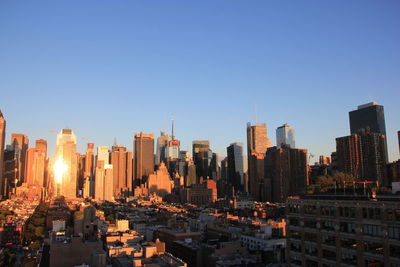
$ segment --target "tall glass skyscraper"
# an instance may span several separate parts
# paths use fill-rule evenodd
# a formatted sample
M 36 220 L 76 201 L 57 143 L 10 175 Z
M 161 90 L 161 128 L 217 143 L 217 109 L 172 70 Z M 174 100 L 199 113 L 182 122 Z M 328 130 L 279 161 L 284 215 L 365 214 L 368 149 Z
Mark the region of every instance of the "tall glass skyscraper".
M 290 125 L 286 124 L 283 125 L 277 128 L 276 132 L 277 148 L 281 148 L 283 145 L 288 146 L 290 146 L 290 148 L 295 148 L 295 131 Z

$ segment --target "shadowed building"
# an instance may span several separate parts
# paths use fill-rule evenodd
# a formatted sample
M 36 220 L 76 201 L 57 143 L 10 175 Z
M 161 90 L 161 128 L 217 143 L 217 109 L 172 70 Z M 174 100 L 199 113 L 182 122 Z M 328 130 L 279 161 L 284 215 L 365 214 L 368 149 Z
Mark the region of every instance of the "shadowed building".
M 233 143 L 229 146 L 227 148 L 227 153 L 228 181 L 234 188 L 236 192 L 239 191 L 243 191 L 244 183 L 243 157 L 243 145 L 244 144 L 236 142 L 238 143 Z M 221 163 L 221 167 L 222 169 L 222 165 Z
M 260 199 L 259 186 L 263 182 L 264 176 L 264 160 L 265 154 L 267 150 L 271 145 L 270 141 L 267 135 L 267 127 L 265 123 L 252 125 L 249 122 L 247 125 L 247 145 L 248 167 L 248 171 L 249 189 L 250 193 L 256 200 Z
M 25 180 L 24 175 L 25 177 L 26 150 L 27 151 L 29 145 L 29 141 L 27 136 L 24 134 L 16 133 L 12 133 L 11 136 L 11 145 L 12 145 L 19 156 L 17 157 L 19 157 L 16 175 L 16 179 L 18 180 L 18 185 L 21 185 Z
M 204 179 L 205 179 L 212 176 L 211 167 L 211 162 L 213 158 L 213 154 L 211 148 L 210 150 L 209 141 L 207 140 L 194 140 L 193 143 L 193 160 L 196 167 L 197 184 L 200 180 L 200 176 Z
M 112 147 L 111 158 L 111 163 L 113 166 L 113 176 L 114 180 L 113 189 L 113 193 L 115 197 L 121 197 L 128 194 L 132 191 L 132 152 L 126 151 L 126 147 L 117 145 Z
M 134 138 L 134 177 L 136 185 L 146 181 L 147 177 L 154 171 L 154 134 L 146 134 L 142 133 L 135 133 Z
M 268 149 L 264 160 L 265 162 L 265 178 L 259 187 L 260 192 L 259 193 L 261 201 L 268 201 L 282 203 L 286 201 L 287 197 L 302 193 L 308 183 L 308 174 L 307 149 L 296 149 L 284 146 L 280 148 L 273 147 Z
M 359 134 L 365 132 L 380 134 L 386 136 L 386 131 L 384 111 L 384 107 L 376 102 L 371 102 L 366 104 L 358 106 L 357 110 L 349 112 L 350 134 Z M 387 143 L 385 139 L 386 158 L 388 158 L 387 149 Z
M 66 171 L 63 175 L 61 183 L 59 188 L 60 190 L 59 195 L 63 195 L 67 198 L 76 198 L 77 192 L 77 170 L 78 164 L 76 154 L 76 136 L 71 129 L 64 129 L 57 135 L 56 152 L 56 159 L 61 158 L 66 166 L 67 166 Z
M 1 111 L 0 112 L 0 200 L 3 196 L 4 192 L 5 181 L 4 183 L 4 149 L 5 145 L 6 125 L 6 121 Z

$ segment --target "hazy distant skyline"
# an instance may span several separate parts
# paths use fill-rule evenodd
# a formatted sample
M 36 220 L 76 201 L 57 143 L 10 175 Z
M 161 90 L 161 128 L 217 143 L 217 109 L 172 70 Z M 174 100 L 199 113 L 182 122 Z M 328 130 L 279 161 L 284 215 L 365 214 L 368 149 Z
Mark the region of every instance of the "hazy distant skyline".
M 320 154 L 328 155 L 335 150 L 335 138 L 350 134 L 348 112 L 367 102 L 375 101 L 384 106 L 390 161 L 399 159 L 397 132 L 400 128 L 400 15 L 400 1 L 350 1 L 342 2 L 300 1 L 294 2 L 262 1 L 154 1 L 150 2 L 122 1 L 16 1 L 6 0 L 0 2 L 0 108 L 7 122 L 6 144 L 10 143 L 10 133 L 26 133 L 32 147 L 35 139 L 47 139 L 49 156 L 54 156 L 56 135 L 62 128 L 70 127 L 77 136 L 79 153 L 85 151 L 87 142 L 111 146 L 115 138 L 132 152 L 134 132 L 154 133 L 157 139 L 166 119 L 169 135 L 171 113 L 175 121 L 175 137 L 181 141 L 181 149 L 191 151 L 191 140 L 210 139 L 211 148 L 222 156 L 226 155 L 226 147 L 235 142 L 242 142 L 246 146 L 246 122 L 255 122 L 255 106 L 257 106 L 258 122 L 267 124 L 269 140 L 275 145 L 275 129 L 287 122 L 295 129 L 296 147 L 308 149 L 315 157 L 312 162 L 317 161 Z

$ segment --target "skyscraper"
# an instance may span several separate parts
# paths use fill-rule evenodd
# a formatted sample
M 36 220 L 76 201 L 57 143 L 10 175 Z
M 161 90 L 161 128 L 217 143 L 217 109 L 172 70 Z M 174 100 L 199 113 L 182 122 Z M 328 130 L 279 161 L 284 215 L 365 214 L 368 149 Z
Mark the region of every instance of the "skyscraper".
M 39 139 L 37 140 L 36 141 L 36 149 L 38 149 L 44 152 L 46 157 L 47 157 L 47 141 L 43 139 Z
M 5 144 L 6 126 L 6 121 L 1 111 L 0 112 L 0 200 L 3 196 L 4 192 L 5 181 L 4 183 L 4 148 Z
M 212 151 L 209 146 L 209 141 L 207 140 L 194 140 L 193 143 L 193 160 L 195 164 L 196 168 L 197 183 L 201 182 L 199 181 L 201 176 L 204 181 L 208 177 L 212 177 L 211 163 L 213 158 L 213 154 Z
M 286 124 L 283 125 L 277 128 L 276 133 L 276 144 L 277 148 L 281 148 L 281 146 L 290 146 L 291 148 L 295 148 L 295 131 L 290 125 Z
M 255 199 L 260 199 L 259 190 L 259 186 L 262 182 L 264 178 L 264 160 L 265 154 L 267 150 L 271 145 L 270 141 L 267 135 L 267 127 L 265 123 L 252 125 L 249 122 L 247 125 L 247 148 L 248 170 L 249 190 L 252 195 Z
M 32 148 L 28 148 L 26 156 L 26 167 L 25 174 L 26 182 L 28 187 L 34 186 L 41 187 L 45 187 L 45 177 L 47 166 L 47 162 L 46 158 L 47 152 L 47 146 L 42 146 L 47 143 L 45 140 L 41 139 L 36 141 L 36 147 Z
M 358 106 L 357 110 L 349 112 L 350 134 L 359 134 L 363 132 L 374 133 L 384 135 L 386 138 L 386 131 L 384 111 L 384 107 L 376 102 L 371 102 L 366 104 Z M 385 139 L 386 158 L 388 158 L 387 147 L 387 142 Z
M 77 163 L 78 165 L 76 154 L 76 136 L 71 129 L 62 129 L 60 133 L 57 135 L 56 150 L 56 161 L 61 159 L 66 166 L 66 170 L 63 174 L 62 180 L 59 185 L 59 195 L 62 195 L 67 198 L 76 198 L 77 192 Z
M 357 110 L 349 112 L 350 132 L 352 134 L 357 134 L 368 129 L 370 132 L 382 134 L 386 136 L 386 132 L 384 112 L 384 107 L 380 105 L 376 102 L 373 102 L 358 106 Z
M 25 177 L 25 170 L 26 152 L 28 148 L 29 144 L 29 142 L 28 137 L 24 134 L 16 133 L 12 133 L 11 138 L 11 144 L 14 148 L 16 152 L 18 155 L 18 164 L 17 169 L 16 178 L 18 181 L 18 185 L 21 185 L 24 181 L 25 183 L 24 175 Z
M 128 152 L 124 146 L 117 145 L 112 147 L 111 158 L 111 163 L 113 166 L 113 179 L 114 177 L 113 191 L 114 197 L 121 197 L 128 194 L 132 191 L 132 152 Z
M 180 141 L 175 139 L 174 130 L 174 122 L 172 119 L 172 130 L 171 139 L 167 142 L 166 157 L 168 161 L 173 161 L 178 159 L 179 157 L 180 145 Z
M 354 134 L 336 139 L 336 146 L 338 166 L 338 170 L 350 174 L 360 181 L 368 180 L 373 181 L 378 181 L 382 184 L 386 185 L 386 166 L 387 162 L 386 155 L 386 140 L 385 135 L 376 133 L 367 132 L 363 132 L 359 134 Z
M 301 193 L 308 183 L 308 174 L 307 149 L 296 149 L 288 147 L 284 147 L 278 148 L 274 147 L 267 150 L 265 161 L 265 178 L 258 188 L 261 201 L 269 201 L 283 203 L 286 201 L 287 197 Z
M 94 144 L 92 143 L 88 143 L 87 145 L 87 149 L 85 158 L 84 179 L 84 191 L 83 196 L 86 197 L 94 197 L 95 184 L 94 169 Z
M 149 174 L 153 173 L 154 169 L 154 134 L 147 134 L 140 132 L 142 133 L 135 133 L 134 138 L 134 179 L 138 179 L 135 182 L 141 183 L 145 181 Z
M 166 151 L 169 138 L 166 132 L 165 131 L 161 131 L 160 135 L 157 139 L 157 143 L 156 154 L 155 164 L 158 165 L 163 161 L 165 161 L 166 157 Z
M 227 147 L 227 153 L 228 175 L 228 182 L 234 187 L 235 191 L 243 191 L 244 183 L 243 157 L 243 143 L 237 142 L 236 142 Z

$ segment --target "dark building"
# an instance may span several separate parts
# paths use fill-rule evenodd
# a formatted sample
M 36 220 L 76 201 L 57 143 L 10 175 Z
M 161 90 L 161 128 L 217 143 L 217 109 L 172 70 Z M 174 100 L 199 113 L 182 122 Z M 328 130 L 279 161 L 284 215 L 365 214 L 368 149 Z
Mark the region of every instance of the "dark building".
M 353 111 L 349 112 L 350 134 L 359 134 L 363 132 L 367 132 L 379 134 L 386 136 L 386 131 L 384 111 L 384 107 L 375 102 L 371 102 L 363 105 L 358 106 L 358 109 Z M 385 139 L 386 158 L 388 158 L 387 147 L 387 143 Z
M 370 132 L 382 134 L 386 136 L 386 130 L 385 123 L 384 110 L 383 106 L 379 105 L 375 102 L 370 103 L 358 106 L 358 109 L 350 112 L 349 111 L 350 130 L 351 134 L 357 134 L 368 129 Z
M 212 151 L 209 146 L 209 141 L 207 140 L 197 140 L 193 141 L 193 159 L 195 166 L 196 164 L 196 168 L 197 184 L 200 180 L 201 176 L 204 180 L 208 177 L 212 178 L 212 168 L 211 164 L 213 159 L 213 155 Z
M 227 147 L 227 155 L 228 179 L 228 183 L 233 186 L 236 192 L 239 191 L 243 191 L 244 176 L 243 167 L 243 144 L 241 143 L 232 143 L 231 145 Z
M 285 202 L 288 196 L 296 195 L 302 193 L 308 182 L 308 174 L 307 149 L 295 149 L 287 146 L 283 146 L 280 148 L 272 147 L 267 150 L 266 156 L 264 161 L 265 163 L 265 177 L 259 188 L 261 201 L 269 201 L 281 203 Z
M 136 133 L 134 136 L 134 177 L 136 184 L 145 182 L 145 181 L 150 174 L 154 172 L 154 135 L 152 134 Z

